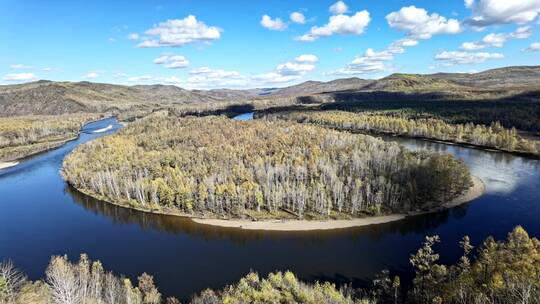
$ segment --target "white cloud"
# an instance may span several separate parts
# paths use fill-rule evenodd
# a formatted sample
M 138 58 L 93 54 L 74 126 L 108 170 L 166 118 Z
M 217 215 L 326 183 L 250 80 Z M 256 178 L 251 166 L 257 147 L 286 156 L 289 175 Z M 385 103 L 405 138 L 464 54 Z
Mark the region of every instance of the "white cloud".
M 517 28 L 514 32 L 506 34 L 500 33 L 491 33 L 483 37 L 483 39 L 479 41 L 473 42 L 465 42 L 461 45 L 461 49 L 465 50 L 470 51 L 493 47 L 499 48 L 503 47 L 506 42 L 511 39 L 525 39 L 530 37 L 533 32 L 531 26 L 524 26 Z
M 417 40 L 409 38 L 403 38 L 393 42 L 385 49 L 383 51 L 377 52 L 370 48 L 366 50 L 364 54 L 360 56 L 356 56 L 353 61 L 344 67 L 335 71 L 328 73 L 330 75 L 355 75 L 373 73 L 392 70 L 394 68 L 388 63 L 394 59 L 394 55 L 404 53 L 406 47 L 416 46 L 419 42 Z
M 139 83 L 140 82 L 145 82 L 153 79 L 153 77 L 148 75 L 141 75 L 143 76 L 138 76 L 130 77 L 129 76 L 128 81 L 133 82 Z
M 312 54 L 303 54 L 295 58 L 295 61 L 301 63 L 315 63 L 319 60 L 317 56 Z
M 108 41 L 113 43 L 116 42 L 116 39 L 112 37 L 110 37 L 109 36 Z
M 174 19 L 165 21 L 153 26 L 153 27 L 145 32 L 145 37 L 139 38 L 143 41 L 136 46 L 140 48 L 157 47 L 180 47 L 190 43 L 201 42 L 207 42 L 219 39 L 221 35 L 221 29 L 214 26 L 208 26 L 204 23 L 200 21 L 193 15 L 190 15 L 183 19 Z
M 46 67 L 42 69 L 44 72 L 49 72 L 53 71 L 53 68 L 47 67 Z
M 305 22 L 305 17 L 302 13 L 298 12 L 294 12 L 290 14 L 290 20 L 295 23 L 300 24 L 304 24 Z
M 526 39 L 530 37 L 533 33 L 532 27 L 528 26 L 522 26 L 524 27 L 520 27 L 510 34 L 510 37 L 516 39 Z
M 207 67 L 203 67 L 190 71 L 186 83 L 187 87 L 198 88 L 212 88 L 235 87 L 260 86 L 271 85 L 278 83 L 285 83 L 300 79 L 305 75 L 316 69 L 315 65 L 318 60 L 317 56 L 310 54 L 298 55 L 294 60 L 278 64 L 274 70 L 266 73 L 246 76 L 236 71 L 230 71 L 218 69 L 214 69 Z
M 156 64 L 162 64 L 164 67 L 173 69 L 180 68 L 184 68 L 188 66 L 189 64 L 189 60 L 187 60 L 184 56 L 178 55 L 163 55 L 153 60 L 155 61 L 152 61 Z
M 461 27 L 459 21 L 455 19 L 448 19 L 435 13 L 429 15 L 425 9 L 412 6 L 407 7 L 402 7 L 399 11 L 390 13 L 385 17 L 390 27 L 406 32 L 408 36 L 414 39 L 430 39 L 433 35 L 444 34 L 455 34 L 461 32 Z
M 436 60 L 442 62 L 442 64 L 446 66 L 450 66 L 464 64 L 472 64 L 485 62 L 486 60 L 493 59 L 500 59 L 504 58 L 504 55 L 499 53 L 477 52 L 451 51 L 444 51 L 437 54 L 435 57 Z
M 194 88 L 206 88 L 239 87 L 246 86 L 248 83 L 248 78 L 242 75 L 236 71 L 228 71 L 220 69 L 214 69 L 207 67 L 200 67 L 202 68 L 195 69 L 189 72 L 190 76 L 187 80 L 187 86 Z
M 130 33 L 127 38 L 129 39 L 127 40 L 130 40 L 135 41 L 140 39 L 140 37 L 138 33 Z
M 482 28 L 490 25 L 511 23 L 524 24 L 534 20 L 540 12 L 540 1 L 536 0 L 478 0 L 471 6 L 473 14 L 466 22 L 476 27 Z
M 336 34 L 353 34 L 358 35 L 362 34 L 371 20 L 370 14 L 366 9 L 355 13 L 354 15 L 350 16 L 342 14 L 331 16 L 328 23 L 320 27 L 316 26 L 312 27 L 309 33 L 303 35 L 297 38 L 298 41 L 307 42 L 311 42 L 316 40 L 321 37 L 330 36 Z
M 175 76 L 173 76 L 169 77 L 161 78 L 160 81 L 166 84 L 175 85 L 180 85 L 182 83 L 181 79 Z
M 127 74 L 125 73 L 120 72 L 118 73 L 113 74 L 113 77 L 116 78 L 122 78 L 127 77 Z
M 22 82 L 35 80 L 38 78 L 32 73 L 16 73 L 12 74 L 8 74 L 6 75 L 2 78 L 4 81 L 17 82 Z
M 90 73 L 86 74 L 85 78 L 90 79 L 94 79 L 100 76 L 99 75 L 97 72 L 88 72 Z
M 20 64 L 13 64 L 9 66 L 11 67 L 9 68 L 16 69 L 31 69 L 32 67 L 33 66 L 29 66 Z
M 531 45 L 527 48 L 522 51 L 531 52 L 536 52 L 540 51 L 540 42 L 535 42 L 531 44 L 529 44 Z
M 372 73 L 377 72 L 381 72 L 389 69 L 386 62 L 393 60 L 393 54 L 386 50 L 379 52 L 375 51 L 369 47 L 362 56 L 355 57 L 353 61 L 349 64 L 342 68 L 328 74 L 335 75 L 354 75 Z
M 338 15 L 346 13 L 348 10 L 348 8 L 346 4 L 342 1 L 339 1 L 330 6 L 329 11 L 331 13 L 334 15 Z
M 267 15 L 263 15 L 260 24 L 264 27 L 270 30 L 274 30 L 279 31 L 285 30 L 287 28 L 287 24 L 286 24 L 279 18 L 272 19 L 271 17 Z
M 474 0 L 464 0 L 464 4 L 466 8 L 472 8 L 473 4 L 474 4 Z

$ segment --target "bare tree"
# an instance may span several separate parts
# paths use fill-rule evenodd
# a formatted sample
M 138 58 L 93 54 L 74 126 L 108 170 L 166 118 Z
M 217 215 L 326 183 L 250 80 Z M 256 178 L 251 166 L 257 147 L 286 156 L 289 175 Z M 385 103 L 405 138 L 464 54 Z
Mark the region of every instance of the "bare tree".
M 80 304 L 82 299 L 81 290 L 81 283 L 77 273 L 73 268 L 66 256 L 53 256 L 46 271 L 46 280 L 50 288 L 52 303 L 57 304 Z
M 16 269 L 12 261 L 8 259 L 8 261 L 0 263 L 0 303 L 12 303 L 25 282 L 26 282 L 26 278 L 24 274 Z

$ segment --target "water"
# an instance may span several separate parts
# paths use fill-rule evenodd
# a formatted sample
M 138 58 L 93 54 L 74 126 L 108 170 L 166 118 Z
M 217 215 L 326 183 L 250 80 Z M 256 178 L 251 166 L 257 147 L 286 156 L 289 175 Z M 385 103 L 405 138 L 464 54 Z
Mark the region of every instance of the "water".
M 231 228 L 222 228 L 195 224 L 188 219 L 143 213 L 100 202 L 79 193 L 65 184 L 58 173 L 64 156 L 78 145 L 94 138 L 115 132 L 120 127 L 113 118 L 87 125 L 84 130 L 94 130 L 113 125 L 113 129 L 104 133 L 83 133 L 80 138 L 56 150 L 28 159 L 15 167 L 0 171 L 0 260 L 10 258 L 33 279 L 42 278 L 51 254 L 67 254 L 74 260 L 82 252 L 88 253 L 91 258 L 101 260 L 106 268 L 134 279 L 143 272 L 153 274 L 161 292 L 167 295 L 175 295 L 185 299 L 207 287 L 220 288 L 237 280 L 251 270 L 258 271 L 261 275 L 278 270 L 292 270 L 304 280 L 325 280 L 362 286 L 376 273 L 385 268 L 403 277 L 406 283 L 412 273 L 408 261 L 409 255 L 417 250 L 425 235 L 439 234 L 443 242 L 435 248 L 442 253 L 442 262 L 454 262 L 461 254 L 457 243 L 464 234 L 470 235 L 475 245 L 490 234 L 501 240 L 515 225 L 522 225 L 534 236 L 540 237 L 540 162 L 503 153 L 497 153 L 443 144 L 389 137 L 384 139 L 399 142 L 409 148 L 451 153 L 467 162 L 473 172 L 487 183 L 487 194 L 469 204 L 439 213 L 418 216 L 387 224 L 332 231 L 312 232 L 284 232 L 247 231 Z

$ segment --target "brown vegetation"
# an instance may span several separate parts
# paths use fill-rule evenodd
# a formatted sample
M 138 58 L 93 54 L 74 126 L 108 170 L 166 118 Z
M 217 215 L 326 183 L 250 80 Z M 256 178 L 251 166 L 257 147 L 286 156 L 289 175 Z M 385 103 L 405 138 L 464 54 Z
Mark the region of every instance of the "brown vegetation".
M 349 134 L 295 123 L 262 121 L 239 122 L 222 117 L 188 118 L 181 119 L 157 115 L 133 123 L 115 135 L 97 140 L 79 147 L 64 160 L 63 174 L 69 183 L 86 193 L 113 202 L 148 210 L 159 209 L 174 213 L 237 217 L 253 216 L 280 217 L 319 217 L 358 216 L 417 210 L 446 202 L 459 195 L 471 186 L 468 168 L 461 162 L 448 155 L 409 152 L 395 143 L 388 143 L 370 136 Z
M 81 127 L 85 122 L 97 118 L 99 115 L 85 114 L 72 114 L 68 115 L 43 116 L 27 116 L 7 118 L 9 117 L 0 118 L 0 161 L 6 161 L 18 159 L 33 154 L 59 146 L 67 141 L 76 137 Z

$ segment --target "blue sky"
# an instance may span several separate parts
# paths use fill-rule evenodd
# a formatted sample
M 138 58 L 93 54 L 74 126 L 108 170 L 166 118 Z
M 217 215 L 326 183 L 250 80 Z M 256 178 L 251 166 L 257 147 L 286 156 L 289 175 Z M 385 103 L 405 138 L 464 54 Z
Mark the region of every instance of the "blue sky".
M 472 72 L 509 65 L 538 65 L 540 60 L 540 0 L 447 0 L 414 0 L 282 1 L 222 1 L 196 0 L 152 1 L 14 1 L 5 0 L 0 3 L 0 84 L 9 84 L 46 79 L 62 81 L 89 81 L 128 84 L 164 83 L 189 88 L 215 88 L 280 87 L 308 80 L 328 80 L 345 77 L 378 78 L 394 73 Z

